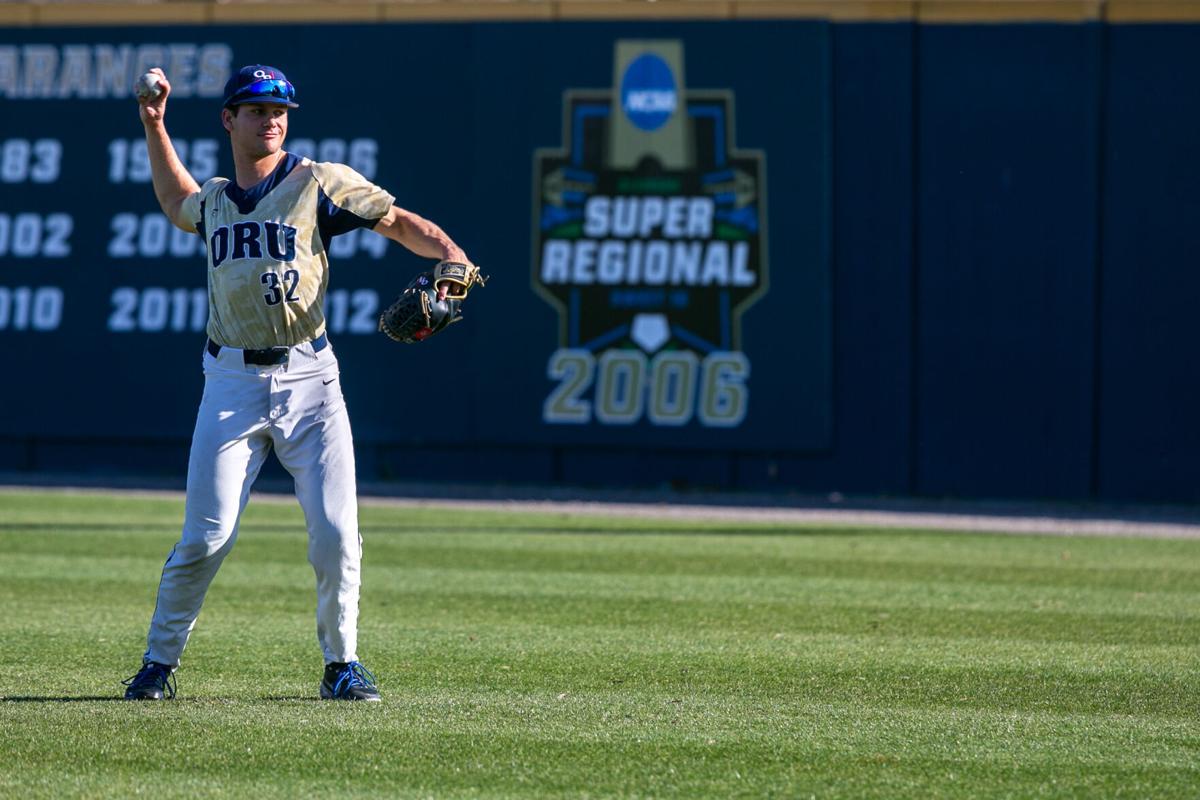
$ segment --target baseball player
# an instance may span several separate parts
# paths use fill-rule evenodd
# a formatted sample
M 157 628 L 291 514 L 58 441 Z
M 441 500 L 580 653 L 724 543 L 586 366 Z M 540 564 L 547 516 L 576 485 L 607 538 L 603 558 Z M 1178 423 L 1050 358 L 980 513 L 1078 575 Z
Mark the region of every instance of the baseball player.
M 394 205 L 394 197 L 345 165 L 313 162 L 284 151 L 290 110 L 297 108 L 294 86 L 274 66 L 252 65 L 238 70 L 225 85 L 221 119 L 231 141 L 235 179 L 213 178 L 200 187 L 177 158 L 163 121 L 171 86 L 161 69 L 152 69 L 139 88 L 139 109 L 148 145 L 154 191 L 165 215 L 177 227 L 203 236 L 207 245 L 209 310 L 208 340 L 202 355 L 205 384 L 191 444 L 183 534 L 164 564 L 141 670 L 126 682 L 125 699 L 174 698 L 176 670 L 210 583 L 237 536 L 239 520 L 258 472 L 271 449 L 295 479 L 295 492 L 307 519 L 309 560 L 317 576 L 317 636 L 326 664 L 319 692 L 324 699 L 379 701 L 375 679 L 357 659 L 357 628 L 361 554 L 351 430 L 339 380 L 339 365 L 327 335 L 323 306 L 329 274 L 328 250 L 332 236 L 367 227 L 426 257 L 470 263 L 461 249 L 435 224 Z

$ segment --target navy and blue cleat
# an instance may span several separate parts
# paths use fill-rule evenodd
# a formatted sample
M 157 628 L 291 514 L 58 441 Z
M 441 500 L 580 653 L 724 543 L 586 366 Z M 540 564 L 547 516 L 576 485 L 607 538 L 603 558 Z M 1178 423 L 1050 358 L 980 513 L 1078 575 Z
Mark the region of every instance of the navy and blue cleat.
M 374 677 L 360 662 L 354 661 L 346 663 L 335 662 L 326 665 L 322 682 L 320 686 L 320 695 L 322 699 L 370 701 L 377 702 L 381 700 Z
M 127 688 L 124 696 L 125 700 L 153 700 L 174 699 L 176 691 L 172 667 L 152 661 L 145 661 L 137 674 L 122 682 Z

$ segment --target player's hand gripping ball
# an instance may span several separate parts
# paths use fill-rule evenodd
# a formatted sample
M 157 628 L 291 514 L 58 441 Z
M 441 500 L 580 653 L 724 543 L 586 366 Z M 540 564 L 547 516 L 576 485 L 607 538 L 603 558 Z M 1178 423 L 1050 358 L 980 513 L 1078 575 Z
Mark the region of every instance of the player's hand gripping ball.
M 134 85 L 134 90 L 138 98 L 144 100 L 156 98 L 162 93 L 162 88 L 159 82 L 159 77 L 151 72 L 145 72 L 136 81 Z
M 441 261 L 430 271 L 418 274 L 393 304 L 382 313 L 379 322 L 379 329 L 395 341 L 406 343 L 421 342 L 463 318 L 461 307 L 474 285 L 485 285 L 486 279 L 475 265 L 451 261 Z

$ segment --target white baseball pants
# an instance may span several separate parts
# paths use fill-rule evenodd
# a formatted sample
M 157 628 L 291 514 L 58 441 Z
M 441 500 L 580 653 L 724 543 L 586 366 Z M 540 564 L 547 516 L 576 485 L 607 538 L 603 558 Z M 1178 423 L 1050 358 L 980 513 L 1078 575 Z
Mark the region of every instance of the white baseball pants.
M 271 448 L 294 479 L 296 495 L 304 511 L 309 537 L 308 556 L 317 576 L 317 635 L 326 663 L 355 661 L 360 580 L 361 540 L 358 527 L 353 444 L 349 421 L 340 387 L 338 365 L 331 346 L 314 353 L 311 343 L 292 347 L 287 363 L 275 366 L 245 365 L 241 349 L 222 347 L 216 356 L 204 352 L 205 386 L 191 446 L 185 516 L 181 537 L 164 564 L 148 638 L 147 659 L 177 667 L 212 579 L 236 540 L 239 520 L 254 481 Z

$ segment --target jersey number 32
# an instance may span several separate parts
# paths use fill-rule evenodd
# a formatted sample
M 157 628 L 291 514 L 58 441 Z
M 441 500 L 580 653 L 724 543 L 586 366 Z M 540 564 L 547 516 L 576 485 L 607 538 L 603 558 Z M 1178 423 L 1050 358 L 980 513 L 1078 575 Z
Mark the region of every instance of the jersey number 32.
M 264 273 L 261 277 L 261 282 L 267 289 L 263 296 L 268 306 L 277 305 L 284 300 L 290 303 L 295 302 L 299 299 L 296 295 L 300 281 L 299 271 L 295 269 L 289 269 L 283 273 L 282 286 L 281 285 L 280 276 L 272 272 Z

